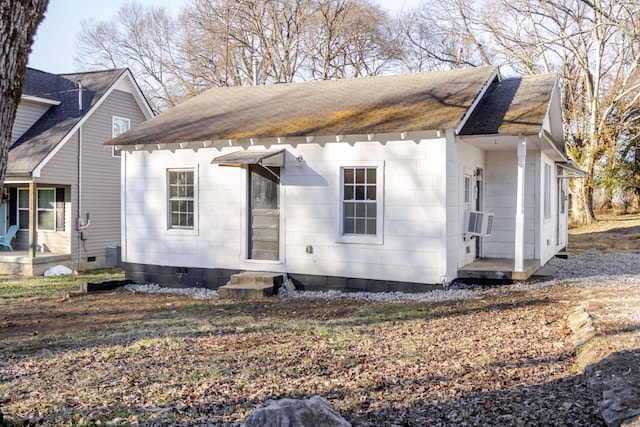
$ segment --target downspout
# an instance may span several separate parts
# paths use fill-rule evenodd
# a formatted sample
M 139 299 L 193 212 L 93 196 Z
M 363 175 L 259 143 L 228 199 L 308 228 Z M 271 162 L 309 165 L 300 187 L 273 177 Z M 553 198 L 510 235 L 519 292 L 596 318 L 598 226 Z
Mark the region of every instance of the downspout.
M 82 231 L 88 227 L 90 223 L 90 214 L 87 214 L 87 219 L 83 220 L 81 216 L 82 214 L 82 152 L 83 144 L 82 125 L 78 129 L 78 142 L 77 165 L 77 191 L 78 195 L 76 223 L 77 241 L 77 271 L 80 271 L 81 261 L 81 243 L 83 239 L 82 235 Z M 79 80 L 77 83 L 78 91 L 78 106 L 79 112 L 83 110 L 82 90 L 83 90 L 82 84 Z
M 80 264 L 81 240 L 80 221 L 82 209 L 81 207 L 82 199 L 82 126 L 78 130 L 78 143 L 77 166 L 77 191 L 78 195 L 77 208 L 76 223 L 77 245 L 77 266 L 76 271 L 80 271 Z
M 524 271 L 524 218 L 525 214 L 524 205 L 525 177 L 526 153 L 526 137 L 521 135 L 518 139 L 517 148 L 518 169 L 517 170 L 517 186 L 515 222 L 515 237 L 514 260 L 514 271 L 519 272 Z

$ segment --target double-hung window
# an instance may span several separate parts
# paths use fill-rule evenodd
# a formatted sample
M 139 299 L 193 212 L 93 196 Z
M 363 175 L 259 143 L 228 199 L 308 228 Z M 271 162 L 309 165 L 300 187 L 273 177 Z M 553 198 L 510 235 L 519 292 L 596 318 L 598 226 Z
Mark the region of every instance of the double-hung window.
M 382 227 L 383 219 L 382 214 L 383 167 L 381 163 L 359 166 L 347 166 L 341 167 L 341 204 L 340 233 L 339 240 L 345 242 L 382 243 Z
M 37 230 L 56 231 L 56 188 L 43 188 L 37 190 L 37 213 L 36 218 L 37 224 Z M 21 229 L 29 229 L 29 190 L 21 188 L 18 191 L 18 224 Z
M 193 169 L 179 169 L 175 170 L 168 170 L 167 180 L 168 182 L 168 229 L 183 229 L 192 230 L 195 228 L 196 208 L 195 198 L 196 190 L 195 173 Z
M 469 209 L 471 203 L 472 197 L 472 179 L 471 175 L 465 175 L 464 178 L 464 205 L 465 203 L 467 209 Z
M 112 139 L 126 132 L 130 129 L 130 120 L 122 117 L 113 116 L 112 121 Z M 115 146 L 112 146 L 112 156 L 117 157 L 121 156 L 120 150 L 117 150 Z
M 544 219 L 547 220 L 551 218 L 551 166 L 545 163 L 544 168 Z

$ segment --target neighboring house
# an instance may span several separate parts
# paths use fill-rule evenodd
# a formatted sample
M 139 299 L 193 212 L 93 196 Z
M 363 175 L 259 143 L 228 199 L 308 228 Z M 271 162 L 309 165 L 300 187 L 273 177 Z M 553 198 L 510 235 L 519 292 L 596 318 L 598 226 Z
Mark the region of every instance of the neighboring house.
M 118 264 L 117 253 L 120 243 L 120 178 L 121 170 L 120 153 L 110 147 L 105 148 L 103 143 L 152 117 L 152 111 L 129 70 L 122 69 L 58 75 L 27 68 L 20 102 L 14 124 L 0 211 L 0 233 L 4 233 L 10 225 L 18 224 L 19 230 L 12 244 L 14 252 L 0 252 L 0 272 L 30 275 L 42 274 L 48 266 L 62 264 L 77 271 L 107 265 L 107 251 L 111 250 L 109 264 Z
M 311 289 L 421 290 L 463 277 L 524 279 L 567 245 L 567 170 L 571 170 L 564 147 L 559 88 L 556 74 L 502 79 L 497 68 L 489 67 L 436 72 L 264 86 L 214 88 L 175 107 L 108 143 L 123 150 L 123 256 L 128 279 L 174 286 L 221 287 L 234 272 L 257 271 L 287 274 L 298 286 Z

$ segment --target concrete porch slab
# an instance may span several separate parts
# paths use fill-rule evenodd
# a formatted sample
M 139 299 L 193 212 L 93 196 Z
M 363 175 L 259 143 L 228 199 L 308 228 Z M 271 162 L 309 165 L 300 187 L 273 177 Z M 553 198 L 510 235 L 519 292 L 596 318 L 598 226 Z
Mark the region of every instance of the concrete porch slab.
M 49 268 L 61 264 L 70 267 L 71 261 L 71 254 L 51 253 L 37 253 L 35 258 L 31 257 L 27 251 L 4 251 L 0 253 L 0 274 L 11 274 L 27 276 L 41 276 Z
M 518 281 L 525 280 L 532 276 L 534 272 L 540 268 L 540 261 L 533 259 L 524 260 L 524 266 L 523 271 L 515 271 L 515 263 L 514 259 L 480 259 L 463 267 L 458 270 L 458 278 L 463 279 L 502 280 L 514 280 Z

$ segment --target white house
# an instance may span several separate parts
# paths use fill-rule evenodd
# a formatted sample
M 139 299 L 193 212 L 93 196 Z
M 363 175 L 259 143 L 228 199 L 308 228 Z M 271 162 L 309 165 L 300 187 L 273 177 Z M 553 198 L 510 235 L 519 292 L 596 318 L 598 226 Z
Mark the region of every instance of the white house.
M 423 290 L 464 277 L 525 279 L 567 245 L 567 169 L 572 170 L 565 155 L 557 75 L 502 79 L 496 66 L 437 72 L 262 86 L 213 88 L 106 143 L 122 150 L 122 254 L 128 279 L 172 286 L 201 286 L 216 288 L 225 284 L 231 274 L 247 271 L 283 273 L 305 289 Z

